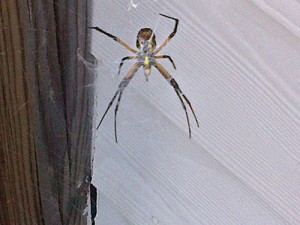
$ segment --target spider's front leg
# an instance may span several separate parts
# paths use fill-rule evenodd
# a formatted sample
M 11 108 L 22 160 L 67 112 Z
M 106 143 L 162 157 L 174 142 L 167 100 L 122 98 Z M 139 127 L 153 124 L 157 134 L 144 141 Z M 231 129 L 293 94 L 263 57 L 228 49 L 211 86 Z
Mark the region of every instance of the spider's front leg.
M 135 54 L 138 52 L 135 50 L 123 41 L 117 37 L 103 30 L 98 27 L 88 27 L 88 28 L 92 29 L 96 29 L 95 30 L 104 34 L 116 41 L 124 47 L 130 51 Z
M 158 70 L 164 77 L 174 89 L 183 107 L 185 112 L 188 125 L 189 133 L 189 138 L 191 138 L 191 130 L 190 126 L 189 117 L 187 111 L 186 106 L 183 100 L 184 99 L 189 106 L 192 112 L 198 128 L 199 126 L 198 120 L 191 104 L 187 97 L 185 96 L 179 87 L 178 83 L 175 80 L 165 68 L 160 64 L 156 62 L 154 65 Z
M 175 21 L 175 26 L 173 31 L 163 43 L 160 47 L 153 52 L 154 56 L 156 54 L 164 48 L 168 43 L 175 35 L 176 34 L 179 22 L 180 21 L 176 18 L 171 17 L 163 14 L 158 14 L 160 15 L 167 18 L 171 19 Z
M 133 77 L 134 75 L 140 67 L 142 63 L 136 62 L 128 72 L 119 85 L 117 90 L 115 94 L 108 105 L 108 106 L 97 127 L 98 130 L 100 126 L 101 125 L 104 118 L 115 100 L 118 95 L 117 105 L 116 103 L 114 121 L 115 139 L 116 143 L 117 143 L 117 114 L 119 106 L 124 89 L 127 87 L 130 81 Z

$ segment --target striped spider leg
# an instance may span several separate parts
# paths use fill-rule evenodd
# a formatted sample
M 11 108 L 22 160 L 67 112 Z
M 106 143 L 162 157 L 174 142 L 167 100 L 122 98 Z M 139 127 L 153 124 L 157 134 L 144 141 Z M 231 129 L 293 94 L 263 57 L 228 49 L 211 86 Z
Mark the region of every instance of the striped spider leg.
M 103 30 L 98 27 L 89 27 L 90 29 L 94 29 L 106 35 L 116 41 L 124 47 L 130 51 L 135 54 L 138 52 L 135 50 L 120 39 L 117 37 Z
M 163 43 L 160 47 L 153 52 L 154 56 L 155 55 L 162 50 L 175 35 L 176 34 L 179 22 L 179 20 L 175 18 L 162 14 L 158 14 L 160 15 L 170 19 L 175 20 L 175 26 L 173 31 Z
M 187 103 L 191 110 L 197 125 L 199 128 L 199 124 L 196 115 L 188 98 L 184 95 L 179 86 L 175 80 L 170 74 L 162 65 L 157 62 L 158 59 L 168 59 L 172 64 L 175 70 L 176 68 L 175 63 L 169 55 L 155 55 L 159 52 L 165 47 L 174 36 L 176 34 L 179 22 L 179 20 L 175 18 L 162 14 L 158 14 L 164 17 L 171 19 L 175 21 L 175 26 L 173 31 L 163 43 L 156 49 L 156 37 L 152 29 L 148 28 L 143 28 L 138 32 L 136 42 L 136 46 L 138 50 L 134 49 L 120 39 L 113 35 L 103 30 L 98 27 L 89 27 L 90 29 L 94 29 L 99 32 L 104 34 L 116 41 L 124 47 L 134 54 L 134 56 L 127 56 L 122 59 L 119 68 L 118 74 L 120 74 L 121 69 L 123 65 L 124 61 L 136 59 L 136 61 L 120 83 L 116 92 L 109 104 L 97 127 L 98 130 L 103 120 L 116 98 L 117 98 L 117 103 L 115 107 L 114 124 L 115 136 L 115 140 L 117 143 L 117 113 L 124 89 L 125 89 L 134 75 L 141 66 L 143 66 L 144 74 L 148 82 L 148 78 L 151 74 L 151 67 L 154 66 L 158 70 L 174 89 L 180 101 L 185 112 L 188 125 L 189 134 L 189 138 L 191 138 L 191 131 L 189 117 L 185 103 Z
M 108 105 L 108 106 L 97 127 L 98 130 L 104 118 L 115 100 L 118 95 L 117 103 L 115 109 L 114 122 L 115 138 L 116 144 L 117 142 L 117 114 L 119 106 L 122 96 L 124 90 L 128 85 L 130 81 L 141 65 L 141 64 L 142 63 L 136 62 L 128 72 L 121 82 L 120 83 L 117 90 L 115 94 Z
M 122 66 L 123 66 L 124 62 L 124 61 L 129 60 L 135 59 L 137 57 L 133 56 L 127 56 L 123 58 L 122 57 L 121 62 L 119 66 L 118 75 L 120 74 Z
M 189 117 L 187 111 L 186 106 L 183 100 L 184 99 L 189 106 L 191 110 L 197 125 L 197 127 L 199 127 L 199 123 L 195 113 L 191 104 L 187 97 L 185 96 L 179 87 L 178 83 L 175 80 L 165 68 L 160 64 L 156 62 L 154 65 L 157 69 L 169 83 L 174 89 L 182 105 L 185 112 L 188 126 L 189 134 L 189 138 L 191 138 L 191 131 Z
M 168 55 L 162 55 L 160 56 L 155 56 L 155 59 L 160 59 L 165 58 L 169 59 L 169 60 L 172 64 L 175 70 L 176 70 L 176 66 L 172 58 Z

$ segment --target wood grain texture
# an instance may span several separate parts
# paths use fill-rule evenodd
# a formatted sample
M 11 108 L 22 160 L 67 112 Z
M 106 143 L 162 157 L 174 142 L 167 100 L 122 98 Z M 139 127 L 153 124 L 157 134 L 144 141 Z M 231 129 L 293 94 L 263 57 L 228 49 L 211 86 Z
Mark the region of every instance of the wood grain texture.
M 93 104 L 93 75 L 87 66 L 92 59 L 89 53 L 87 30 L 87 13 L 88 7 L 86 1 L 28 1 L 10 0 L 0 2 L 0 148 L 0 185 L 0 224 L 87 224 L 87 216 L 85 212 L 91 172 L 92 126 Z
M 174 22 L 160 17 L 159 12 L 180 19 L 178 32 L 161 53 L 170 55 L 176 64 L 177 70 L 166 60 L 159 60 L 176 80 L 193 105 L 200 123 L 200 130 L 192 123 L 192 139 L 189 141 L 184 112 L 173 90 L 155 69 L 146 83 L 142 70 L 138 71 L 123 94 L 118 114 L 118 144 L 114 143 L 113 128 L 114 110 L 108 114 L 97 134 L 94 181 L 98 183 L 100 204 L 99 224 L 107 225 L 122 224 L 132 224 L 197 225 L 201 224 L 236 225 L 242 224 L 249 225 L 300 225 L 300 154 L 299 150 L 300 142 L 300 60 L 299 22 L 300 0 L 216 0 L 204 1 L 164 0 L 150 1 L 138 0 L 128 1 L 115 0 L 102 2 L 104 7 L 94 7 L 93 26 L 98 26 L 118 37 L 130 45 L 134 46 L 136 35 L 140 28 L 148 27 L 155 30 L 158 47 L 174 28 Z M 93 33 L 93 52 L 102 63 L 99 67 L 99 94 L 97 114 L 98 121 L 122 78 L 134 62 L 126 62 L 119 77 L 117 76 L 119 59 L 130 54 L 115 42 L 103 35 Z

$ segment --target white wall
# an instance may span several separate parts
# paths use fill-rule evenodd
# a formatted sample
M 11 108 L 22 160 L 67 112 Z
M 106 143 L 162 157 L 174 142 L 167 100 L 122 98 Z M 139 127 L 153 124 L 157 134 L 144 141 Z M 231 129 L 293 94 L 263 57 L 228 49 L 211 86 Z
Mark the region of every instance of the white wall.
M 134 47 L 137 33 L 141 27 L 155 28 L 158 44 L 162 42 L 172 30 L 175 22 L 157 15 L 163 13 L 180 19 L 178 31 L 174 38 L 162 52 L 173 57 L 178 70 L 173 69 L 169 61 L 164 59 L 160 61 L 175 78 L 192 103 L 200 121 L 200 128 L 196 127 L 191 114 L 192 140 L 189 139 L 184 111 L 173 89 L 154 68 L 149 82 L 146 82 L 142 70 L 138 72 L 124 92 L 118 115 L 118 145 L 114 140 L 114 107 L 108 114 L 96 135 L 96 143 L 93 180 L 99 191 L 97 224 L 108 225 L 139 225 L 150 224 L 179 225 L 204 224 L 211 225 L 232 224 L 255 225 L 300 224 L 300 137 L 300 74 L 300 0 L 295 0 L 153 0 L 94 0 L 93 24 L 117 36 Z M 116 42 L 99 32 L 92 31 L 93 43 L 93 54 L 98 58 L 97 77 L 97 102 L 95 124 L 99 121 L 123 76 L 133 63 L 127 61 L 120 76 L 116 76 L 121 58 L 132 54 Z

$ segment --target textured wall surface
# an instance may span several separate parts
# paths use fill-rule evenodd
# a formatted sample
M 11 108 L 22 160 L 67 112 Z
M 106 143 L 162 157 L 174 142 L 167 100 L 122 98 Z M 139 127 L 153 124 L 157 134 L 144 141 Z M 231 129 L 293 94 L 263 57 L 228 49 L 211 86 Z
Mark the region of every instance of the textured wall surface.
M 114 107 L 108 114 L 96 135 L 96 147 L 93 179 L 99 190 L 98 223 L 103 225 L 144 224 L 188 225 L 237 224 L 257 225 L 300 224 L 300 137 L 300 77 L 300 4 L 299 0 L 192 0 L 188 1 L 176 0 L 94 0 L 93 24 L 115 35 L 134 47 L 137 33 L 141 27 L 154 28 L 159 45 L 172 31 L 175 22 L 157 15 L 163 13 L 180 19 L 178 31 L 174 38 L 161 53 L 171 55 L 177 66 L 176 71 L 165 58 L 160 61 L 176 79 L 184 93 L 189 97 L 198 116 L 200 128 L 196 127 L 191 114 L 192 139 L 188 139 L 188 131 L 184 111 L 173 89 L 155 69 L 147 83 L 142 70 L 138 71 L 124 92 L 118 115 L 118 145 L 114 140 Z M 122 78 L 133 63 L 126 62 L 120 76 L 117 75 L 120 58 L 132 54 L 116 42 L 99 32 L 92 31 L 93 43 L 93 53 L 98 59 L 97 76 L 97 102 L 95 124 L 99 121 Z

